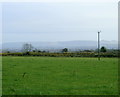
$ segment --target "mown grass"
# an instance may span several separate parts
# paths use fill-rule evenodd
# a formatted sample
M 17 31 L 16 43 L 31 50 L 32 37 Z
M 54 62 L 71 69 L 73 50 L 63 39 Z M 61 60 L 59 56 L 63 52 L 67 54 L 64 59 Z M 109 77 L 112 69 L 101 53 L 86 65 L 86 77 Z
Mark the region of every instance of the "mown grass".
M 53 57 L 4 57 L 2 58 L 3 66 L 3 95 L 117 95 L 118 93 L 118 59 L 116 58 L 102 58 L 101 61 L 98 61 L 97 58 L 78 58 L 58 57 L 59 58 Z
M 0 55 L 0 96 L 2 96 L 2 57 Z

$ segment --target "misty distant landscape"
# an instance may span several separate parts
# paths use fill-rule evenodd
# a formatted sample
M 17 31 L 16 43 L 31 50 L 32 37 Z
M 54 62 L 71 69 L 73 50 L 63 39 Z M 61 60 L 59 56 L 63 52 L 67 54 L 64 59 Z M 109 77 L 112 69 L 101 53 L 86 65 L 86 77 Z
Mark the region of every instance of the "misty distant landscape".
M 80 41 L 67 41 L 51 42 L 29 42 L 34 48 L 44 50 L 55 51 L 59 49 L 67 48 L 74 51 L 75 50 L 87 50 L 85 49 L 89 50 L 93 50 L 97 49 L 97 41 L 82 41 L 78 40 Z M 20 51 L 22 48 L 23 44 L 28 43 L 26 42 L 10 42 L 6 43 L 3 43 L 2 46 L 3 50 L 16 50 Z M 102 40 L 101 42 L 101 46 L 104 46 L 108 49 L 118 49 L 118 45 L 117 41 L 106 41 Z

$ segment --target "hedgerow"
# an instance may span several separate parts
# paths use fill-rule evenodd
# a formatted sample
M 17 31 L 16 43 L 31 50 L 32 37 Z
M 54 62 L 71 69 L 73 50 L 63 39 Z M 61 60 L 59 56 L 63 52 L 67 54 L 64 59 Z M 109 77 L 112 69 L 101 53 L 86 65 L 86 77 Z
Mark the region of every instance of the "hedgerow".
M 15 53 L 0 53 L 1 56 L 43 56 L 56 57 L 98 57 L 98 54 L 95 52 L 83 52 L 75 53 L 69 52 L 59 53 L 55 53 L 41 52 L 27 52 L 25 53 L 19 52 Z M 119 54 L 110 52 L 102 53 L 101 51 L 100 56 L 103 57 L 118 57 L 118 55 Z

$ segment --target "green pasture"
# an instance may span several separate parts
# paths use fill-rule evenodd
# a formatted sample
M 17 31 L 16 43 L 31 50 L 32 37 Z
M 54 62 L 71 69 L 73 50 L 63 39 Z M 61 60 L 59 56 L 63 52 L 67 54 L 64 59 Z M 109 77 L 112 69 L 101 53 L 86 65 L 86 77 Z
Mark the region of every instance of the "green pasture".
M 0 55 L 0 96 L 2 96 L 2 57 Z
M 11 56 L 7 57 L 2 57 L 2 72 L 3 78 L 2 82 L 3 86 L 3 95 L 117 95 L 118 93 L 118 59 L 116 58 L 101 58 L 101 61 L 98 61 L 97 58 L 82 58 L 76 57 L 78 58 L 64 57 L 18 57 Z

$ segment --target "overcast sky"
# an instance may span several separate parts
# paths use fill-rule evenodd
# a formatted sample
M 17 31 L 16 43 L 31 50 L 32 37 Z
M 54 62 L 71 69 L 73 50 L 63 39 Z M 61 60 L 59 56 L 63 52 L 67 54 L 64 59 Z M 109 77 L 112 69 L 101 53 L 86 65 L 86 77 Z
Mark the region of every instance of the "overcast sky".
M 28 2 L 18 3 L 13 3 L 15 2 L 10 3 L 6 2 L 7 3 L 2 3 L 2 17 L 3 23 L 2 21 L 3 27 L 3 42 L 21 42 L 42 41 L 61 41 L 82 40 L 97 40 L 97 31 L 101 30 L 101 40 L 117 40 L 118 36 L 118 27 L 117 29 L 118 23 L 118 4 L 117 2 L 113 2 L 113 0 L 102 0 L 98 2 L 94 0 L 91 1 L 93 2 L 88 2 L 88 0 L 86 0 L 83 2 L 78 2 L 78 0 L 68 2 L 68 0 L 56 2 L 54 0 L 50 0 L 53 2 L 47 2 L 49 1 L 45 0 L 45 2 L 36 2 L 32 3 Z

